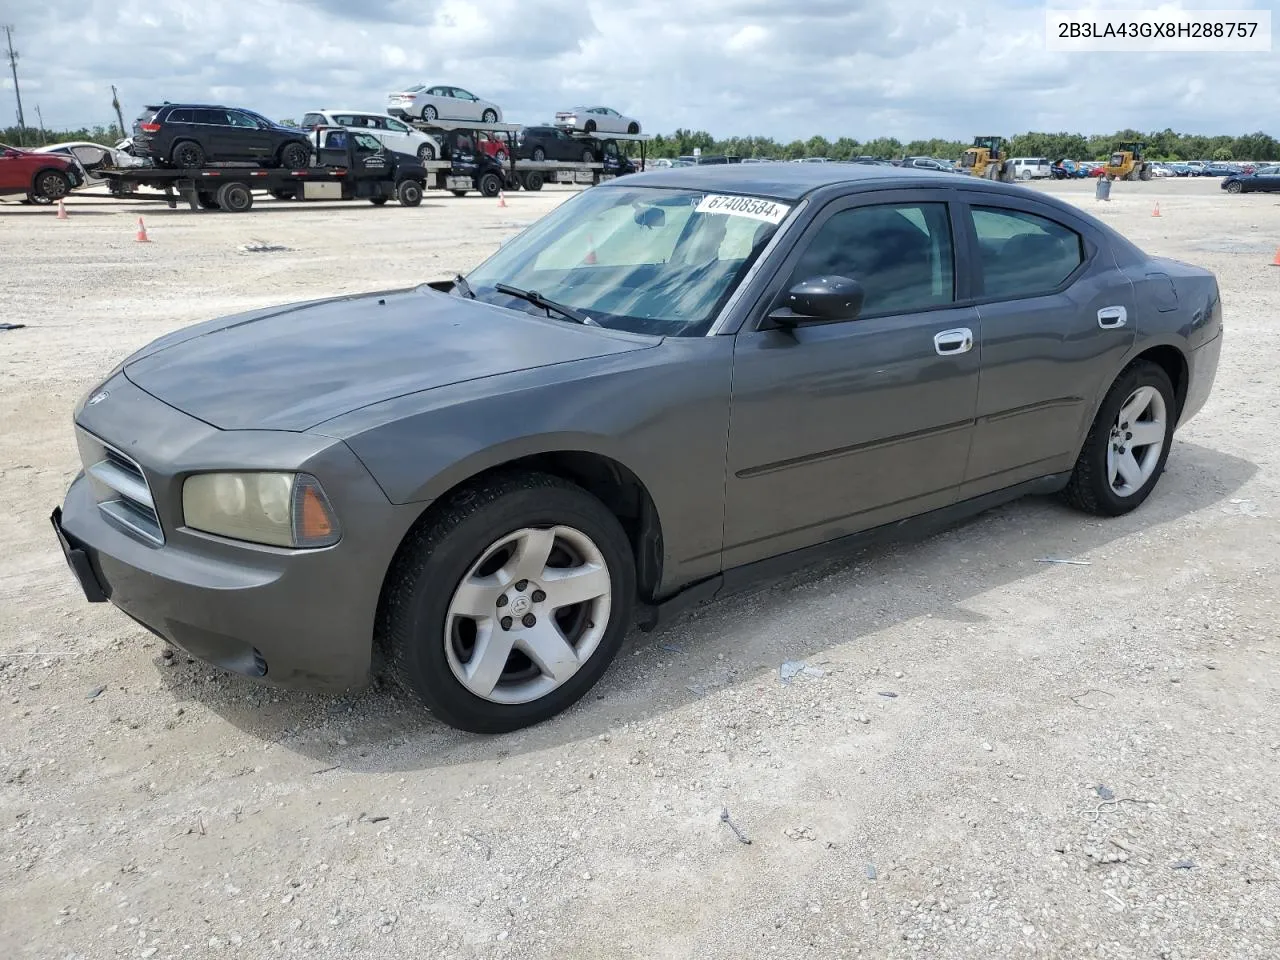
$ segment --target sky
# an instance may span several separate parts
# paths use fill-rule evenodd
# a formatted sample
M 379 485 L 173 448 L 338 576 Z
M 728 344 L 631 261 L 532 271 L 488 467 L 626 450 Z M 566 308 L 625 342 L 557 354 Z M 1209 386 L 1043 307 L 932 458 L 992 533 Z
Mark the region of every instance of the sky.
M 459 85 L 502 106 L 510 122 L 546 123 L 558 109 L 583 104 L 604 104 L 639 120 L 646 133 L 699 128 L 718 136 L 760 135 L 782 140 L 826 136 L 968 139 L 1031 130 L 1109 133 L 1127 127 L 1197 133 L 1280 132 L 1276 93 L 1280 85 L 1280 39 L 1271 53 L 1058 53 L 1046 51 L 1044 4 L 1013 0 L 976 3 L 953 0 L 305 0 L 0 0 L 0 24 L 13 24 L 26 122 L 35 126 L 37 104 L 49 129 L 110 123 L 111 84 L 116 84 L 128 124 L 146 103 L 196 101 L 244 106 L 281 120 L 323 107 L 382 109 L 388 92 L 416 83 Z M 1174 3 L 1187 9 L 1270 9 L 1280 30 L 1279 0 Z M 16 121 L 12 80 L 0 84 L 0 128 Z M 1139 0 L 1113 0 L 1109 8 L 1157 7 Z M 1054 1 L 1053 5 L 1081 9 L 1098 3 Z

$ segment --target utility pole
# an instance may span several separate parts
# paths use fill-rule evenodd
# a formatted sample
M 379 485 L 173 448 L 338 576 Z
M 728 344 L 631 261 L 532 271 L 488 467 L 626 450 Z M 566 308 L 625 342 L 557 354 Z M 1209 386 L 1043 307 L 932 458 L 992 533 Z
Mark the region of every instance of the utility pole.
M 119 101 L 117 90 L 114 84 L 111 87 L 113 96 L 112 105 L 116 113 L 119 124 L 119 138 L 123 138 L 127 136 L 125 129 L 120 102 Z
M 18 53 L 14 50 L 12 40 L 13 26 L 5 25 L 5 30 L 8 48 L 8 55 L 14 83 L 15 95 L 17 102 L 17 115 L 20 137 L 20 140 L 25 129 L 25 122 L 22 107 L 17 70 Z
M 49 139 L 43 123 L 42 113 L 39 104 L 37 104 L 35 109 L 37 114 L 41 135 L 41 145 L 47 144 Z

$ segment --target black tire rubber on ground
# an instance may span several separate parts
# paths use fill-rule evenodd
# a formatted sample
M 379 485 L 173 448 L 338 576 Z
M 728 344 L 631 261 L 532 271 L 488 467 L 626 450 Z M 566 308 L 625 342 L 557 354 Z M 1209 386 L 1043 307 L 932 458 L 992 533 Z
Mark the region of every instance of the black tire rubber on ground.
M 410 207 L 417 207 L 423 199 L 423 186 L 415 180 L 405 179 L 398 184 L 396 190 L 397 199 L 401 206 Z
M 253 195 L 248 185 L 237 180 L 222 184 L 217 191 L 217 201 L 220 207 L 230 213 L 239 213 L 248 211 L 253 205 Z
M 544 182 L 544 178 L 541 171 L 530 171 L 522 174 L 522 184 L 525 190 L 533 192 L 540 191 Z
M 370 198 L 371 205 L 382 206 L 388 202 L 389 198 L 384 196 L 374 197 Z
M 456 190 L 451 190 L 451 191 L 455 197 L 464 197 L 468 195 L 468 191 L 464 190 Z
M 409 691 L 417 695 L 435 716 L 454 727 L 477 733 L 505 733 L 546 720 L 575 703 L 599 680 L 616 654 L 631 622 L 635 598 L 635 568 L 630 543 L 616 517 L 596 498 L 570 482 L 542 473 L 513 473 L 494 476 L 455 495 L 431 519 L 412 530 L 400 548 L 388 574 L 379 615 L 378 638 L 386 645 L 391 675 Z M 499 704 L 480 699 L 464 688 L 451 671 L 446 654 L 445 620 L 453 589 L 477 558 L 478 553 L 513 530 L 556 524 L 568 524 L 590 537 L 605 558 L 613 585 L 610 620 L 596 653 L 566 683 L 543 698 L 526 704 Z
M 1239 181 L 1235 181 L 1228 184 L 1225 191 L 1230 194 L 1239 194 L 1243 192 L 1243 186 Z
M 420 162 L 426 162 L 433 161 L 436 157 L 435 148 L 429 143 L 422 143 L 417 151 L 417 157 Z
M 282 168 L 294 170 L 304 168 L 309 165 L 311 154 L 310 149 L 302 143 L 292 142 L 284 145 L 280 150 L 279 159 Z
M 192 169 L 202 167 L 205 162 L 205 153 L 202 147 L 194 141 L 188 140 L 182 140 L 175 144 L 170 152 L 171 163 L 174 167 L 182 169 Z
M 478 190 L 483 196 L 491 198 L 497 197 L 503 188 L 503 182 L 501 178 L 498 174 L 490 172 L 483 175 L 480 179 L 478 185 Z
M 39 172 L 34 180 L 32 194 L 34 203 L 51 203 L 63 198 L 70 192 L 71 188 L 70 182 L 66 175 L 56 170 L 47 170 Z
M 421 115 L 421 119 L 426 122 L 433 122 L 438 119 L 438 111 L 432 105 L 428 105 L 423 108 Z
M 296 199 L 297 195 L 295 190 L 284 188 L 278 188 L 269 190 L 269 195 L 275 199 L 282 201 L 291 201 Z
M 1153 490 L 1163 471 L 1169 454 L 1178 412 L 1173 386 L 1164 368 L 1149 361 L 1138 360 L 1131 364 L 1118 376 L 1101 404 L 1078 457 L 1070 480 L 1062 495 L 1068 504 L 1082 511 L 1104 516 L 1120 516 L 1140 506 Z M 1152 386 L 1160 392 L 1164 400 L 1167 414 L 1165 440 L 1156 468 L 1143 486 L 1131 496 L 1119 497 L 1111 488 L 1107 470 L 1107 449 L 1110 439 L 1110 430 L 1124 403 L 1135 390 L 1143 386 Z
M 545 161 L 546 157 L 545 150 L 541 147 L 537 147 L 532 152 L 531 159 L 536 162 L 540 162 Z
M 627 133 L 632 135 L 636 135 L 640 133 L 640 126 L 637 122 L 633 122 L 628 125 Z
M 201 191 L 197 193 L 197 203 L 202 209 L 211 210 L 219 210 L 220 206 L 213 192 L 205 191 Z
M 482 122 L 488 124 L 493 124 L 497 123 L 497 115 L 495 111 L 491 109 L 487 109 L 482 114 Z

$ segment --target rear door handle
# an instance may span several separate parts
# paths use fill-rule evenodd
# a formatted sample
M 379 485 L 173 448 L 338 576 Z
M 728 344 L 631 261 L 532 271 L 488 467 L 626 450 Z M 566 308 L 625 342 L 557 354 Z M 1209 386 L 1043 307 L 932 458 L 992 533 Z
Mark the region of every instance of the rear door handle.
M 1105 329 L 1124 327 L 1127 322 L 1127 309 L 1123 306 L 1112 306 L 1100 309 L 1097 314 L 1098 326 Z
M 973 335 L 970 328 L 956 328 L 939 332 L 934 337 L 935 350 L 938 355 L 945 356 L 962 354 L 970 351 L 973 346 Z

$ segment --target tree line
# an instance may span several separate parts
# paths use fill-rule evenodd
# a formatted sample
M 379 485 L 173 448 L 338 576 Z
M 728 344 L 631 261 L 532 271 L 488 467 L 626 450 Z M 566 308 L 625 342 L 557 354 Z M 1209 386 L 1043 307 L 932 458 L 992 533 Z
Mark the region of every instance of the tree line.
M 1146 133 L 1130 129 L 1106 135 L 1028 132 L 1006 138 L 1009 155 L 1088 160 L 1103 160 L 1123 142 L 1145 141 L 1148 160 L 1237 160 L 1280 161 L 1280 141 L 1262 132 L 1234 136 L 1228 135 L 1210 136 L 1183 134 L 1167 129 Z M 925 156 L 958 160 L 970 143 L 943 139 L 915 140 L 904 142 L 894 138 L 878 138 L 863 142 L 845 136 L 832 141 L 820 135 L 785 143 L 766 137 L 736 137 L 718 140 L 706 131 L 678 129 L 673 133 L 655 135 L 648 145 L 648 156 L 670 158 L 691 155 L 696 147 L 704 154 L 789 160 L 816 157 L 844 160 L 867 156 L 890 160 L 908 156 Z M 33 147 L 58 142 L 80 140 L 114 145 L 122 136 L 116 124 L 71 130 L 18 129 L 12 126 L 0 131 L 0 141 L 8 145 Z

